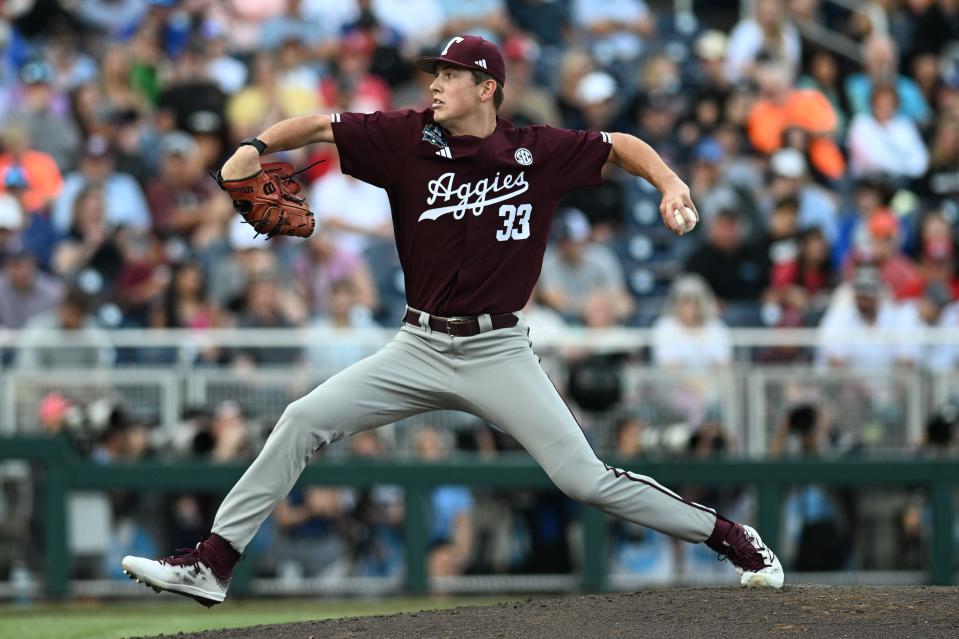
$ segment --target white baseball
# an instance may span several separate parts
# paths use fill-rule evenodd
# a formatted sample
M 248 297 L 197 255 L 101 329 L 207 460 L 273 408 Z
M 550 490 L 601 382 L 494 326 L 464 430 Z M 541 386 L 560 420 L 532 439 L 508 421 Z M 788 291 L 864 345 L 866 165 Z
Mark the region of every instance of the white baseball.
M 697 213 L 689 207 L 684 207 L 684 213 L 686 220 L 686 226 L 685 231 L 690 231 L 695 227 L 699 220 Z
M 681 233 L 685 233 L 687 230 L 687 224 L 683 214 L 678 209 L 674 209 L 673 213 L 674 215 L 674 220 L 678 226 Z

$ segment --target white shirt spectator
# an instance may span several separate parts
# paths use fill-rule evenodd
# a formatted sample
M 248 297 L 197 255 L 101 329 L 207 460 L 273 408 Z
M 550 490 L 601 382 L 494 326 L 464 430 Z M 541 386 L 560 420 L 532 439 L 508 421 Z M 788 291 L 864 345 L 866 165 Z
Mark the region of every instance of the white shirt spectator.
M 151 222 L 148 205 L 141 188 L 132 175 L 116 172 L 108 176 L 101 186 L 106 207 L 106 217 L 108 224 L 112 227 L 123 225 L 139 229 L 149 229 Z M 68 232 L 72 224 L 73 210 L 76 199 L 87 185 L 87 180 L 82 174 L 75 172 L 65 178 L 61 192 L 54 203 L 52 221 L 56 229 L 63 233 Z
M 385 225 L 391 222 L 391 207 L 385 191 L 337 171 L 331 171 L 315 182 L 312 187 L 309 201 L 317 217 L 318 224 L 324 231 L 328 229 L 335 232 L 334 242 L 343 249 L 361 255 L 370 242 L 370 237 L 380 233 Z M 347 230 L 340 227 L 344 222 L 357 230 Z
M 913 121 L 904 116 L 896 115 L 883 125 L 871 114 L 865 113 L 854 116 L 849 130 L 847 142 L 850 152 L 850 169 L 855 176 L 873 173 L 885 173 L 896 176 L 915 178 L 924 174 L 928 166 L 928 151 Z
M 875 322 L 869 325 L 857 310 L 849 285 L 843 285 L 834 295 L 837 299 L 821 321 L 819 329 L 817 364 L 826 365 L 832 360 L 840 361 L 851 370 L 866 372 L 890 370 L 898 363 L 905 361 L 915 361 L 915 347 L 908 344 L 898 344 L 882 333 L 919 330 L 918 321 L 913 320 L 891 301 L 886 299 L 880 300 Z
M 727 54 L 725 65 L 726 76 L 732 82 L 737 82 L 741 80 L 748 69 L 755 61 L 763 47 L 764 39 L 762 29 L 757 21 L 753 18 L 748 18 L 741 21 L 736 25 L 731 33 L 726 50 Z M 788 64 L 794 70 L 798 68 L 801 54 L 801 42 L 799 34 L 795 26 L 790 23 L 785 23 L 782 28 L 782 41 L 781 50 L 784 62 Z
M 591 26 L 602 22 L 611 21 L 622 23 L 636 23 L 648 20 L 651 16 L 648 6 L 641 0 L 606 0 L 599 2 L 592 0 L 575 0 L 573 7 L 573 22 L 581 28 L 589 30 Z M 642 38 L 635 31 L 619 30 L 597 38 L 594 43 L 593 52 L 601 61 L 607 63 L 617 59 L 632 60 L 638 57 L 644 48 Z
M 398 32 L 403 41 L 404 49 L 411 51 L 418 51 L 424 47 L 434 45 L 440 39 L 445 20 L 445 14 L 439 0 L 373 0 L 373 11 L 380 22 Z
M 733 347 L 728 327 L 718 318 L 709 319 L 702 327 L 689 327 L 684 325 L 673 315 L 664 315 L 655 322 L 652 328 L 652 358 L 655 364 L 659 366 L 699 370 L 705 367 L 721 367 L 731 365 L 733 357 Z
M 473 21 L 486 21 L 497 15 L 505 15 L 505 3 L 501 0 L 440 0 L 444 14 L 446 22 L 453 22 L 462 20 Z M 464 33 L 483 37 L 494 42 L 498 42 L 499 36 L 495 31 L 481 27 L 474 27 L 465 29 Z
M 904 347 L 910 354 L 910 359 L 916 362 L 921 369 L 938 373 L 945 373 L 954 369 L 959 363 L 959 345 L 953 344 L 935 344 L 928 342 L 923 343 L 917 340 L 916 344 Z M 903 325 L 913 327 L 915 332 L 920 334 L 930 329 L 941 329 L 950 328 L 954 330 L 959 329 L 959 303 L 953 303 L 942 310 L 937 322 L 933 325 L 925 324 L 921 319 L 918 302 L 909 302 L 902 305 L 901 314 L 901 321 Z

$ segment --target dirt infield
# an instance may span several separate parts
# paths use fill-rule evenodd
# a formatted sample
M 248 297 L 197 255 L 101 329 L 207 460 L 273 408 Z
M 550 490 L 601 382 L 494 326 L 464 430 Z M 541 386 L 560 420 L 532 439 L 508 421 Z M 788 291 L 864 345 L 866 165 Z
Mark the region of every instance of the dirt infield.
M 450 638 L 585 639 L 598 638 L 741 639 L 754 637 L 855 638 L 883 639 L 959 637 L 959 588 L 921 587 L 841 587 L 789 586 L 778 592 L 723 588 L 668 589 L 632 593 L 553 598 L 533 598 L 521 603 L 380 616 L 338 619 L 174 635 L 179 639 L 334 639 Z

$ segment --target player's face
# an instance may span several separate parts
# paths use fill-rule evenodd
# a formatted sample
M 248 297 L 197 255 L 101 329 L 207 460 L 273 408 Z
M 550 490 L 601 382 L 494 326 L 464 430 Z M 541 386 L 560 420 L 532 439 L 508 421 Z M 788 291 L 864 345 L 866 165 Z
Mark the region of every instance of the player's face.
M 434 79 L 430 86 L 432 97 L 431 107 L 434 114 L 434 120 L 440 124 L 457 120 L 477 109 L 481 103 L 480 98 L 482 86 L 475 83 L 469 70 L 449 66 L 438 68 Z

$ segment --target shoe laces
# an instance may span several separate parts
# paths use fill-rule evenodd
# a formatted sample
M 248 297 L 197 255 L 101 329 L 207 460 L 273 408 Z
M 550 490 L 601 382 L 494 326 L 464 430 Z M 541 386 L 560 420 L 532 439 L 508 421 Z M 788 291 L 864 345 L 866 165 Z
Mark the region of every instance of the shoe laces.
M 160 559 L 159 563 L 172 566 L 193 566 L 198 574 L 200 571 L 200 563 L 202 563 L 199 553 L 199 544 L 194 548 L 186 548 L 176 549 L 173 555 Z
M 727 560 L 743 570 L 753 572 L 766 568 L 770 566 L 762 552 L 767 550 L 764 546 L 758 547 L 753 536 L 740 526 L 735 526 L 729 533 L 724 541 L 727 550 L 718 554 L 717 558 L 720 562 Z

